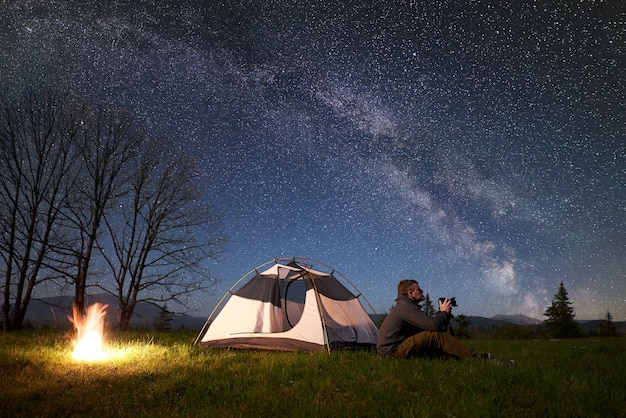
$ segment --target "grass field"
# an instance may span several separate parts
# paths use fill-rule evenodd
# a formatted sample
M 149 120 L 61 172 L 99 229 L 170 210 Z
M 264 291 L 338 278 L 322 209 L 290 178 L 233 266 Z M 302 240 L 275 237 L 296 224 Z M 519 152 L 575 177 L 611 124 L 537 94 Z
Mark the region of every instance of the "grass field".
M 515 367 L 505 367 L 487 362 L 442 360 L 403 360 L 382 358 L 371 352 L 293 353 L 250 351 L 209 350 L 192 345 L 195 333 L 127 333 L 109 337 L 110 358 L 94 363 L 75 362 L 71 356 L 72 344 L 68 334 L 24 332 L 0 334 L 0 417 L 141 416 L 269 417 L 278 416 L 314 417 L 436 417 L 626 417 L 626 339 L 528 340 L 468 340 L 467 344 L 480 351 L 490 351 L 502 357 L 516 359 Z

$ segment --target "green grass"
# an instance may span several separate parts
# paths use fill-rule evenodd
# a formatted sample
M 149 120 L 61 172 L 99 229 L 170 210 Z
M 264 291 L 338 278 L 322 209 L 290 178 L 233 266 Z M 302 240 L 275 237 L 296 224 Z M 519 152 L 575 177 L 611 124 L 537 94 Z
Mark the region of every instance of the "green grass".
M 95 363 L 76 362 L 71 357 L 72 345 L 68 334 L 23 332 L 0 334 L 0 417 L 69 416 L 216 416 L 267 417 L 271 416 L 414 417 L 450 416 L 465 417 L 503 416 L 520 417 L 626 417 L 625 338 L 536 341 L 468 340 L 467 344 L 480 351 L 490 351 L 502 357 L 516 359 L 515 367 L 502 367 L 488 362 L 440 360 L 403 360 L 383 358 L 371 352 L 293 353 L 249 351 L 210 350 L 192 346 L 195 334 L 127 333 L 108 337 L 113 358 Z

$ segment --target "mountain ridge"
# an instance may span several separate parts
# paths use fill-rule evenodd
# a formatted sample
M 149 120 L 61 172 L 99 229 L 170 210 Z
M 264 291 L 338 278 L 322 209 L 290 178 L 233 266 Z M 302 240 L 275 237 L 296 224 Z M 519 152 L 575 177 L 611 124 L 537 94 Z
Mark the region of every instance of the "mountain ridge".
M 67 328 L 71 326 L 70 318 L 72 313 L 73 296 L 54 296 L 31 300 L 23 323 L 36 327 Z M 154 303 L 146 302 L 138 302 L 129 323 L 129 328 L 150 328 L 154 326 L 156 318 L 161 312 L 162 308 Z M 108 294 L 98 294 L 86 296 L 87 306 L 99 303 L 108 305 L 105 318 L 105 323 L 114 327 L 118 325 L 117 310 L 118 302 L 116 297 Z M 192 328 L 200 329 L 206 320 L 206 318 L 190 316 L 182 313 L 172 313 L 171 329 Z
M 31 300 L 24 321 L 25 326 L 56 328 L 71 328 L 71 323 L 69 318 L 72 314 L 73 296 L 53 296 Z M 537 327 L 542 325 L 544 321 L 521 314 L 510 315 L 501 314 L 490 317 L 465 316 L 466 320 L 470 322 L 469 329 L 488 329 L 507 325 Z M 138 302 L 129 324 L 129 328 L 153 328 L 157 317 L 161 312 L 161 307 L 153 303 L 145 302 Z M 91 305 L 95 303 L 102 303 L 110 305 L 106 312 L 105 322 L 109 326 L 116 327 L 118 323 L 117 314 L 117 298 L 111 295 L 103 294 L 90 295 L 86 297 L 87 305 Z M 206 317 L 191 316 L 180 313 L 172 313 L 171 329 L 201 329 L 206 321 Z M 598 324 L 604 320 L 577 320 L 583 329 L 589 331 L 597 329 Z M 626 321 L 613 322 L 618 334 L 626 334 Z M 370 315 L 373 321 L 377 324 L 382 315 Z M 453 328 L 456 321 L 452 320 Z

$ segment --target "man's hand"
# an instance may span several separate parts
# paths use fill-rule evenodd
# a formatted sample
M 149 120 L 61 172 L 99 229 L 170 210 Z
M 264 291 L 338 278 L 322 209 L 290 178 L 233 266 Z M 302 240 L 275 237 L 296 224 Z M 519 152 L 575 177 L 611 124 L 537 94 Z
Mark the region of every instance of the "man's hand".
M 443 299 L 445 300 L 439 302 L 439 310 L 444 312 L 451 313 L 452 307 L 452 302 L 447 298 Z

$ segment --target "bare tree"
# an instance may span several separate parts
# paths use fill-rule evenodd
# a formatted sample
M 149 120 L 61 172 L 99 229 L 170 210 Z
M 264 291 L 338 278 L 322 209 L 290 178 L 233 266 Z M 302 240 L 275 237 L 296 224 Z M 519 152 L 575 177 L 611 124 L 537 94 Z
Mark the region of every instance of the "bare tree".
M 80 129 L 79 119 L 67 94 L 42 91 L 38 93 L 30 93 L 14 103 L 5 98 L 0 105 L 0 204 L 2 209 L 0 217 L 0 252 L 2 273 L 4 277 L 2 285 L 3 303 L 3 331 L 21 330 L 26 311 L 36 286 L 45 281 L 58 278 L 53 260 L 49 257 L 51 248 L 64 238 L 58 231 L 60 213 L 67 200 L 67 174 L 77 160 L 74 144 Z
M 97 246 L 97 240 L 102 231 L 102 225 L 105 214 L 126 192 L 129 173 L 127 164 L 133 154 L 138 152 L 144 139 L 143 132 L 135 126 L 133 119 L 129 114 L 100 107 L 90 114 L 82 131 L 78 146 L 82 164 L 76 180 L 71 191 L 71 200 L 65 217 L 66 229 L 73 238 L 73 244 L 65 250 L 68 262 L 69 279 L 74 288 L 74 317 L 77 318 L 84 313 L 87 281 Z
M 43 92 L 30 94 L 15 103 L 3 98 L 0 102 L 0 264 L 2 302 L 2 329 L 7 330 L 20 329 L 35 287 L 42 283 L 69 284 L 74 288 L 74 314 L 77 321 L 84 312 L 87 286 L 98 287 L 118 296 L 122 328 L 126 327 L 137 303 L 142 300 L 156 302 L 172 301 L 184 304 L 186 295 L 214 284 L 203 269 L 204 260 L 218 257 L 222 250 L 222 240 L 215 228 L 218 218 L 210 211 L 197 178 L 192 160 L 180 149 L 174 149 L 165 141 L 149 144 L 129 114 L 100 107 L 93 110 L 67 95 Z M 94 280 L 98 266 L 111 267 L 114 281 L 106 283 Z
M 133 174 L 130 191 L 116 212 L 110 212 L 105 218 L 113 251 L 109 256 L 104 245 L 101 249 L 113 272 L 119 304 L 120 325 L 123 330 L 127 327 L 136 305 L 140 301 L 160 302 L 172 301 L 185 305 L 186 297 L 193 292 L 204 289 L 213 284 L 209 276 L 203 269 L 203 262 L 221 255 L 223 240 L 215 228 L 220 216 L 214 215 L 203 199 L 203 191 L 198 182 L 194 164 L 182 149 L 175 150 L 162 140 L 145 148 L 143 152 L 137 155 L 133 165 Z

